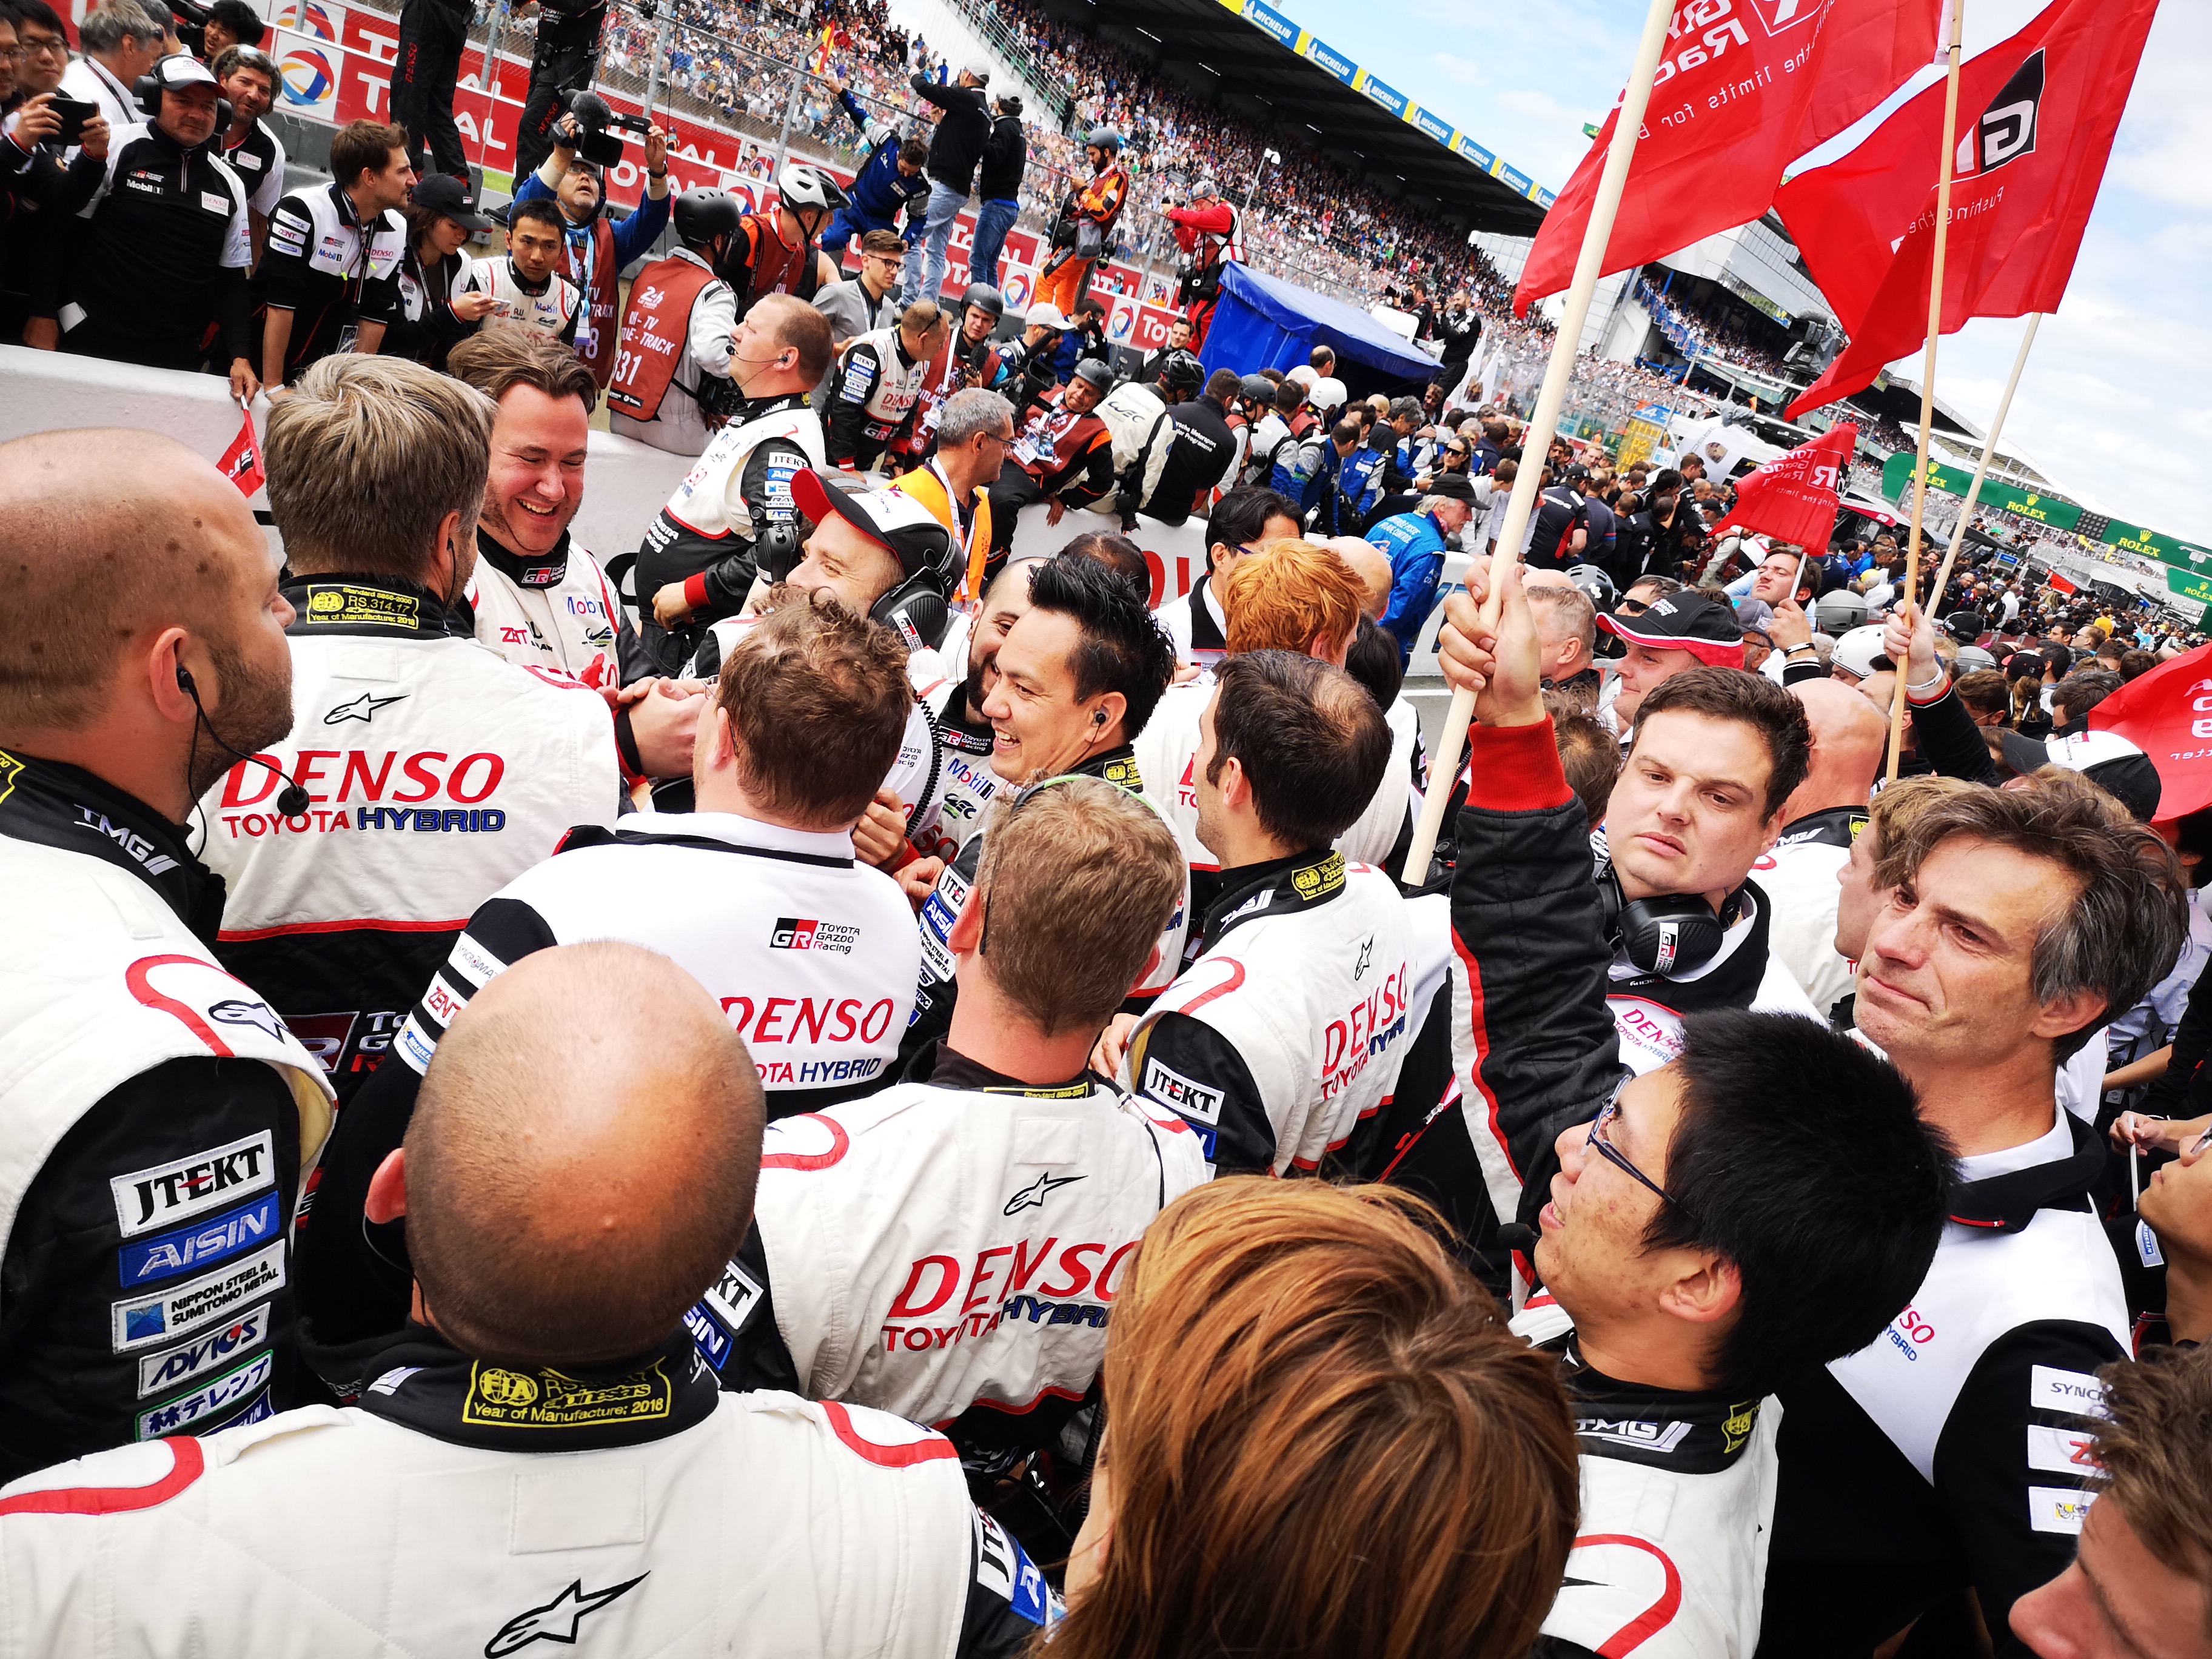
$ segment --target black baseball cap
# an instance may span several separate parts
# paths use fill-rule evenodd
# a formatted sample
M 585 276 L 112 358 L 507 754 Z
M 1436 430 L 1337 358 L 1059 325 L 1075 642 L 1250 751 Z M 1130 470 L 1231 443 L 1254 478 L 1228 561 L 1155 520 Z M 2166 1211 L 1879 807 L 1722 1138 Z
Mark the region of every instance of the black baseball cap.
M 495 222 L 478 210 L 473 191 L 464 181 L 450 174 L 434 173 L 419 177 L 413 187 L 412 204 L 450 219 L 472 233 L 492 229 Z
M 1461 474 L 1440 473 L 1434 477 L 1423 493 L 1471 504 L 1478 501 L 1478 497 L 1471 482 Z
M 1658 599 L 1634 617 L 1601 612 L 1595 619 L 1598 626 L 1620 639 L 1652 649 L 1687 649 L 1706 665 L 1741 667 L 1742 629 L 1733 611 L 1693 592 L 1681 592 Z

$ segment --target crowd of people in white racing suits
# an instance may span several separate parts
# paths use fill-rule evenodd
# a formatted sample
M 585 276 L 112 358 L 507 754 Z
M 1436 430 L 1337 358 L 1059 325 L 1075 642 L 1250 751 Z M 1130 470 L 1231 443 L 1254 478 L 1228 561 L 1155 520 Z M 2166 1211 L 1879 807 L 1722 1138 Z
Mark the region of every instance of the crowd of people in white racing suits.
M 1670 532 L 1706 514 L 1696 467 L 1636 477 L 1650 508 L 1625 569 L 1602 468 L 1523 453 L 1500 411 L 1352 397 L 1328 355 L 1285 376 L 1213 374 L 1174 346 L 1123 380 L 1037 315 L 1003 342 L 996 294 L 919 304 L 836 358 L 823 309 L 770 294 L 733 323 L 735 409 L 635 549 L 604 561 L 574 542 L 595 382 L 562 345 L 495 329 L 453 347 L 447 374 L 386 356 L 326 357 L 269 416 L 264 453 L 282 563 L 228 479 L 167 437 L 58 432 L 0 446 L 0 518 L 17 620 L 0 649 L 0 861 L 13 902 L 0 1014 L 0 1634 L 24 1652 L 629 1652 L 1539 1655 L 2205 1654 L 2212 1637 L 2212 1225 L 2198 1082 L 2204 823 L 2154 830 L 2159 781 L 2139 751 L 2083 724 L 2102 682 L 2051 672 L 2047 737 L 1989 726 L 1960 686 L 2021 617 L 1989 566 L 1960 577 L 1979 627 L 1746 536 L 1721 549 Z M 1447 775 L 1401 679 L 1425 638 L 1476 711 Z M 1163 593 L 1146 527 L 1200 522 L 1207 553 L 1192 592 Z M 1495 546 L 1512 472 L 1547 471 L 1523 556 Z M 1913 738 L 1903 777 L 1881 784 L 1888 704 L 1901 684 Z M 1432 789 L 1449 798 L 1437 855 L 1407 869 L 1414 821 Z M 1024 512 L 1068 534 L 1017 553 Z

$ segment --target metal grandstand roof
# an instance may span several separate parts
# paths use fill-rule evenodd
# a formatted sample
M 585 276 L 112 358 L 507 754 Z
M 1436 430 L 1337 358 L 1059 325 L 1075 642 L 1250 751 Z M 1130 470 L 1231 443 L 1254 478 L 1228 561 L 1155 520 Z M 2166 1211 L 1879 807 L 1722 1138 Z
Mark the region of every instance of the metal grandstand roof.
M 1305 125 L 1322 153 L 1389 180 L 1402 177 L 1407 195 L 1435 198 L 1449 216 L 1475 229 L 1522 237 L 1535 234 L 1553 196 L 1472 139 L 1362 70 L 1357 64 L 1258 0 L 1114 0 L 1109 7 L 1091 1 L 1091 21 L 1139 29 L 1159 43 L 1163 58 L 1195 63 L 1218 74 L 1224 91 L 1261 98 L 1274 106 L 1284 126 Z

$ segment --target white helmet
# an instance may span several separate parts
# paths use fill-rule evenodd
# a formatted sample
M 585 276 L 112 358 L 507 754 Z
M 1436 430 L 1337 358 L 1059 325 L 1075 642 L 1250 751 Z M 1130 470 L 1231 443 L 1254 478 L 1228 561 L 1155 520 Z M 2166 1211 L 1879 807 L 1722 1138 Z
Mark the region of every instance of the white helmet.
M 1348 391 L 1340 380 L 1333 376 L 1316 380 L 1308 395 L 1308 401 L 1317 410 L 1324 413 L 1329 413 L 1343 406 L 1348 399 Z
M 848 206 L 849 198 L 827 171 L 805 164 L 795 164 L 787 167 L 778 175 L 777 185 L 781 204 L 795 210 L 809 209 L 832 210 Z
M 1883 626 L 1869 624 L 1849 629 L 1838 637 L 1832 656 L 1832 670 L 1845 672 L 1863 680 L 1881 671 L 1881 665 L 1887 659 Z

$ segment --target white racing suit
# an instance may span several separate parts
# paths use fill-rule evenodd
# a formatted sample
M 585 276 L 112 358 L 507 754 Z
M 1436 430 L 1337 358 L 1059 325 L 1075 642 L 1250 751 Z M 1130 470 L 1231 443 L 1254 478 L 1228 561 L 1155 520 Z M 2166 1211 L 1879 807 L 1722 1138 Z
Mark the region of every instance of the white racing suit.
M 475 618 L 475 637 L 513 664 L 563 674 L 596 690 L 612 690 L 636 674 L 625 672 L 625 663 L 640 672 L 645 665 L 635 635 L 599 561 L 565 532 L 550 553 L 538 556 L 511 553 L 480 527 L 477 532 L 478 561 L 465 594 Z
M 766 1139 L 752 1237 L 689 1322 L 702 1352 L 732 1389 L 778 1383 L 816 1397 L 869 1405 L 947 1431 L 972 1468 L 997 1470 L 1048 1443 L 1090 1391 L 1103 1360 L 1106 1322 L 1143 1231 L 1165 1205 L 1207 1177 L 1196 1141 L 1176 1116 L 1129 1098 L 1090 1073 L 1060 1086 L 1025 1085 L 940 1048 L 922 1081 L 905 1081 L 870 1097 L 772 1125 Z
M 604 1370 L 509 1369 L 466 1358 L 417 1326 L 391 1345 L 361 1408 L 310 1407 L 212 1436 L 128 1448 L 46 1470 L 0 1492 L 0 1647 L 40 1654 L 347 1656 L 731 1653 L 810 1659 L 830 1653 L 956 1659 L 1015 1654 L 1056 1609 L 1041 1575 L 1012 1539 L 970 1505 L 951 1447 L 940 1437 L 881 1413 L 772 1394 L 724 1395 L 679 1334 L 654 1354 Z

